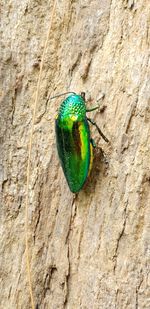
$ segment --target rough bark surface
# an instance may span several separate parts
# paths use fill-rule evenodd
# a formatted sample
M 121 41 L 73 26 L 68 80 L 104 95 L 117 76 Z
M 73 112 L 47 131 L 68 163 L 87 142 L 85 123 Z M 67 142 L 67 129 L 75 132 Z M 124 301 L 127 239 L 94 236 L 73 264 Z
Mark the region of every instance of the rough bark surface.
M 150 309 L 150 276 L 149 272 L 150 258 L 150 139 L 149 60 L 148 56 L 149 36 L 149 0 L 131 0 L 71 1 L 65 0 L 57 3 L 44 64 L 34 131 L 31 164 L 29 218 L 29 241 L 34 299 L 36 308 L 54 308 L 135 309 Z M 0 309 L 31 308 L 27 277 L 25 254 L 25 207 L 26 173 L 28 153 L 28 146 L 35 95 L 41 57 L 54 1 L 16 0 L 1 2 L 0 52 L 1 64 L 0 93 L 1 97 L 0 114 L 0 141 L 1 145 L 0 158 L 1 203 L 0 210 L 1 221 L 0 230 Z M 91 113 L 94 118 L 110 141 L 109 146 L 100 138 L 95 128 L 90 128 L 98 146 L 95 152 L 95 158 L 92 173 L 84 189 L 76 196 L 69 191 L 57 157 L 54 130 L 54 118 L 61 99 L 50 101 L 45 112 L 46 96 L 71 90 L 79 93 L 85 90 L 89 107 L 102 96 L 100 111 Z

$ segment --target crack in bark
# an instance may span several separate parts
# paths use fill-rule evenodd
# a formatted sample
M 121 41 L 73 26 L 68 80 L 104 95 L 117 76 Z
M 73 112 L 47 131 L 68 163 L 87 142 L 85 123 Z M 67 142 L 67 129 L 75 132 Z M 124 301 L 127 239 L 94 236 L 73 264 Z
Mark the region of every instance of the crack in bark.
M 118 287 L 116 291 L 115 304 L 115 309 L 119 308 L 117 307 L 117 303 L 119 290 Z
M 108 34 L 110 30 L 110 20 L 111 16 L 112 2 L 114 1 L 111 0 L 110 3 L 109 12 L 108 21 L 109 19 L 108 23 L 108 27 L 107 31 L 105 35 L 105 39 Z M 103 39 L 103 43 L 104 45 L 104 41 Z
M 14 125 L 13 122 L 14 124 L 14 117 L 16 109 L 16 103 L 15 105 L 16 101 L 17 95 L 19 89 L 21 89 L 22 85 L 22 83 L 23 75 L 19 75 L 21 76 L 17 76 L 14 87 L 12 88 L 14 88 L 14 92 L 12 98 L 12 109 L 11 120 L 11 124 Z
M 72 211 L 73 205 L 77 197 L 77 193 L 73 198 L 71 206 L 71 214 L 70 221 L 68 229 L 68 234 L 67 232 L 65 244 L 67 244 L 68 250 L 67 254 L 68 262 L 68 272 L 66 276 L 66 293 L 64 301 L 64 306 L 66 306 L 68 301 L 69 290 L 69 286 L 70 270 L 70 258 L 69 243 L 68 243 L 70 232 L 71 229 L 70 229 L 72 222 L 73 222 L 76 215 L 76 207 L 75 210 L 73 217 L 72 215 Z
M 121 232 L 120 231 L 119 236 L 117 240 L 116 248 L 115 253 L 113 257 L 114 263 L 114 267 L 113 269 L 114 273 L 115 273 L 117 265 L 117 259 L 118 253 L 120 242 L 125 230 L 127 216 L 126 212 L 127 214 L 127 207 L 128 203 L 127 201 L 126 206 L 124 210 L 124 220 Z
M 12 286 L 10 286 L 8 297 L 8 299 L 10 299 L 12 288 Z
M 46 274 L 44 282 L 44 298 L 45 298 L 47 291 L 50 290 L 50 284 L 53 273 L 57 271 L 57 267 L 55 265 L 51 265 L 49 268 L 48 272 Z
M 76 59 L 74 61 L 69 71 L 69 72 L 71 76 L 76 67 L 80 65 L 81 60 L 82 56 L 82 54 L 83 53 L 79 52 Z
M 137 104 L 137 99 L 132 105 L 130 111 L 128 113 L 128 117 L 125 129 L 125 132 L 127 135 L 131 122 L 132 119 L 135 114 L 135 112 Z
M 36 232 L 40 221 L 41 215 L 42 208 L 41 210 L 40 206 L 41 202 L 40 203 L 41 199 L 41 190 L 38 195 L 38 203 L 39 207 L 37 207 L 38 209 L 38 213 L 37 220 L 35 225 L 33 238 L 34 240 L 34 245 L 35 243 Z
M 92 57 L 87 63 L 87 65 L 85 65 L 84 71 L 81 75 L 81 78 L 85 81 L 87 79 L 89 71 L 90 71 L 91 64 L 92 62 Z
M 50 285 L 53 274 L 53 273 L 57 271 L 57 268 L 55 264 L 52 264 L 47 270 L 43 284 L 43 290 L 41 298 L 42 299 L 37 302 L 39 303 L 37 303 L 35 308 L 38 309 L 42 308 L 40 307 L 42 302 L 43 302 L 46 296 L 47 291 L 51 291 Z
M 8 182 L 8 179 L 4 179 L 2 182 L 1 187 L 2 188 L 1 191 L 4 191 L 5 184 Z
M 14 122 L 15 108 L 15 99 L 13 96 L 12 101 L 12 108 L 11 121 L 12 127 Z
M 68 246 L 68 251 L 67 255 L 68 261 L 68 274 L 66 276 L 66 291 L 64 303 L 64 307 L 67 305 L 69 292 L 69 285 L 70 271 L 70 258 L 69 243 Z
M 34 234 L 33 239 L 34 239 L 34 243 L 35 245 L 35 240 L 37 228 L 40 220 L 41 214 L 41 207 L 38 211 L 38 216 L 34 230 Z
M 138 297 L 139 291 L 143 282 L 143 276 L 140 281 L 138 286 L 136 288 L 136 300 L 135 309 L 138 309 L 139 308 L 138 303 Z
M 34 235 L 33 237 L 34 241 L 34 245 L 35 243 L 36 232 L 40 221 L 42 208 L 40 207 L 42 198 L 41 199 L 42 192 L 41 194 L 42 190 L 43 189 L 39 190 L 37 197 L 37 206 L 38 214 L 37 219 L 34 230 Z M 33 185 L 33 190 L 34 190 L 37 183 L 38 177 L 39 176 L 37 173 L 35 181 Z M 40 186 L 40 188 L 43 187 L 43 181 Z M 38 161 L 37 167 L 39 170 L 39 163 Z M 39 183 L 40 185 L 40 182 Z
M 76 215 L 76 210 L 75 208 L 75 213 L 73 217 L 72 215 L 72 211 L 73 205 L 77 197 L 77 196 L 76 194 L 73 198 L 71 205 L 71 215 L 68 229 L 68 232 L 67 232 L 65 244 L 67 244 L 70 232 L 71 223 L 72 223 Z

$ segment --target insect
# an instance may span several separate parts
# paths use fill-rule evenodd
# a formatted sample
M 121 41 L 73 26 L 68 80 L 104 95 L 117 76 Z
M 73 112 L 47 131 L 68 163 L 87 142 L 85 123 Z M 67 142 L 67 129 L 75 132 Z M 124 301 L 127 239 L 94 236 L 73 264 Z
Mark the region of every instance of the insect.
M 90 172 L 92 166 L 93 156 L 93 147 L 95 147 L 95 144 L 91 137 L 89 125 L 88 121 L 89 122 L 94 125 L 97 129 L 99 133 L 106 142 L 108 142 L 108 140 L 94 121 L 87 117 L 86 113 L 97 109 L 99 106 L 94 107 L 90 109 L 86 109 L 85 98 L 85 93 L 81 92 L 81 96 L 73 92 L 61 103 L 55 122 L 56 142 L 57 146 L 58 154 L 63 171 L 71 192 L 76 193 L 80 191 L 85 183 L 88 176 Z M 54 96 L 57 97 L 65 94 Z M 64 94 L 71 93 L 68 92 Z

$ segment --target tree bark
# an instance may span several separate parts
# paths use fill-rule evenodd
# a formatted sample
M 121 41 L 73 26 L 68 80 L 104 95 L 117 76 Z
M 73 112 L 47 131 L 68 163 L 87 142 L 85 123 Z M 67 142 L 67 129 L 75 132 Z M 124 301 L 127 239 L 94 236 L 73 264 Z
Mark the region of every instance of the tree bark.
M 44 62 L 34 129 L 31 157 L 31 168 L 29 192 L 28 227 L 28 234 L 31 275 L 35 308 L 46 309 L 64 308 L 125 309 L 150 309 L 150 277 L 149 273 L 150 257 L 150 148 L 149 52 L 149 0 L 133 0 L 69 1 L 57 1 Z M 0 309 L 31 308 L 26 262 L 25 245 L 25 199 L 26 193 L 28 146 L 35 99 L 35 94 L 43 48 L 52 12 L 53 1 L 15 1 L 1 2 L 1 80 L 0 141 L 1 145 L 0 160 L 1 201 L 0 214 L 1 218 L 0 235 Z M 86 92 L 87 107 L 93 106 L 98 99 L 101 104 L 99 111 L 92 111 L 91 115 L 110 141 L 108 145 L 100 138 L 95 128 L 91 127 L 91 133 L 97 144 L 94 154 L 93 169 L 84 188 L 76 195 L 70 192 L 60 166 L 56 150 L 54 126 L 55 116 L 62 98 L 49 101 L 45 110 L 47 97 L 66 91 Z

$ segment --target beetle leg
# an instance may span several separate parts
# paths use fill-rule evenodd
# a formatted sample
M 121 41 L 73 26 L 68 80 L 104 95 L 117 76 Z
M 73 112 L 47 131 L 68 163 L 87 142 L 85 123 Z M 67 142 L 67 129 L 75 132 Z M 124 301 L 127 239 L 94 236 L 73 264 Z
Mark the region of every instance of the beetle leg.
M 81 96 L 84 100 L 85 102 L 85 92 L 81 92 L 80 96 L 81 94 Z
M 90 112 L 99 108 L 99 105 L 96 106 L 90 109 L 86 109 L 86 112 Z
M 90 138 L 90 141 L 94 149 L 95 147 L 96 149 L 96 144 L 93 138 Z
M 101 130 L 96 123 L 96 121 L 95 123 L 92 119 L 88 118 L 87 119 L 90 123 L 96 127 L 99 133 L 105 141 L 106 142 L 108 143 L 109 141 L 102 132 Z

